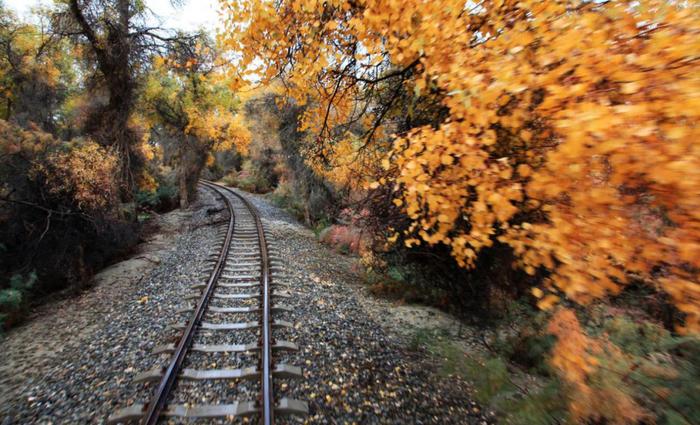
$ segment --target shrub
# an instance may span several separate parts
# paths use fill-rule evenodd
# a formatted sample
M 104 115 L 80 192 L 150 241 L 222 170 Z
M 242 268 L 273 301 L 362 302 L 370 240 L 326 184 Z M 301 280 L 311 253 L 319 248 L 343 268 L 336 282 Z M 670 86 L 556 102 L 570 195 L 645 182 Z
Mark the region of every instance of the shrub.
M 4 289 L 0 289 L 0 332 L 6 324 L 11 324 L 22 311 L 27 302 L 27 296 L 29 291 L 37 280 L 37 274 L 32 271 L 26 277 L 19 274 L 12 275 L 9 281 L 9 287 Z
M 340 250 L 343 250 L 347 253 L 359 253 L 362 248 L 366 246 L 366 244 L 363 240 L 363 235 L 360 228 L 344 225 L 331 225 L 319 233 L 319 240 L 323 243 Z
M 304 213 L 306 209 L 303 200 L 299 197 L 297 192 L 288 181 L 281 181 L 270 195 L 270 199 L 274 204 L 287 211 L 299 220 L 304 220 Z M 313 229 L 317 237 L 319 236 L 319 232 L 328 226 L 328 219 L 324 218 L 322 224 L 320 221 Z
M 117 200 L 118 187 L 115 181 L 117 162 L 113 154 L 89 140 L 80 139 L 64 142 L 38 130 L 25 130 L 0 119 L 0 237 L 5 247 L 5 253 L 0 258 L 0 290 L 9 290 L 5 292 L 7 304 L 20 299 L 19 308 L 11 311 L 13 321 L 17 319 L 29 300 L 66 287 L 79 288 L 87 282 L 94 271 L 135 243 L 137 239 L 135 225 L 120 218 L 120 206 Z M 31 284 L 18 287 L 18 275 Z M 37 278 L 30 278 L 31 269 Z
M 559 308 L 548 328 L 558 338 L 549 356 L 553 369 L 562 381 L 570 415 L 576 421 L 605 421 L 609 423 L 631 424 L 654 419 L 669 423 L 692 423 L 700 414 L 700 396 L 695 388 L 699 378 L 697 366 L 692 363 L 698 360 L 700 341 L 697 337 L 676 338 L 656 324 L 641 320 L 631 320 L 629 316 L 607 317 L 593 329 L 582 327 L 573 311 Z M 683 347 L 679 352 L 674 347 Z
M 493 323 L 484 338 L 488 354 L 484 356 L 477 351 L 466 353 L 453 344 L 443 341 L 433 332 L 420 330 L 409 343 L 412 348 L 425 347 L 439 359 L 443 373 L 456 373 L 473 383 L 476 397 L 481 403 L 489 405 L 506 418 L 504 422 L 518 424 L 600 423 L 647 423 L 653 421 L 663 424 L 692 424 L 700 414 L 700 395 L 694 388 L 700 380 L 700 339 L 693 337 L 678 337 L 634 310 L 598 305 L 590 313 L 580 312 L 582 323 L 578 323 L 577 316 L 570 311 L 552 321 L 549 313 L 536 310 L 526 304 L 518 303 L 509 307 L 510 313 Z M 554 335 L 546 329 L 548 322 Z
M 178 188 L 171 182 L 164 178 L 160 178 L 157 187 L 153 190 L 145 191 L 141 190 L 135 193 L 135 199 L 140 210 L 149 210 L 161 213 L 169 211 L 177 207 L 178 201 Z
M 58 198 L 69 199 L 79 210 L 92 212 L 103 211 L 110 212 L 117 203 L 117 185 L 114 179 L 117 170 L 118 162 L 116 155 L 88 140 L 77 140 L 67 144 L 57 144 L 57 150 L 49 153 L 44 161 L 37 161 L 30 172 L 41 175 L 36 177 L 41 178 L 49 194 Z
M 225 175 L 224 176 L 221 180 L 224 184 L 231 187 L 236 187 L 237 171 L 232 171 Z
M 498 410 L 505 412 L 508 418 L 506 423 L 517 425 L 555 425 L 569 423 L 566 400 L 563 396 L 561 382 L 556 378 L 546 380 L 539 388 L 531 388 L 527 394 L 518 396 L 506 397 L 494 403 Z M 477 373 L 484 373 L 477 370 L 474 371 Z
M 135 199 L 140 209 L 145 209 L 143 208 L 152 209 L 158 204 L 158 197 L 156 191 L 140 191 L 135 192 Z
M 243 163 L 242 169 L 239 173 L 234 171 L 224 176 L 223 181 L 227 185 L 239 188 L 245 191 L 253 193 L 267 193 L 272 191 L 273 186 L 272 182 L 268 180 L 269 176 L 252 161 L 246 159 Z

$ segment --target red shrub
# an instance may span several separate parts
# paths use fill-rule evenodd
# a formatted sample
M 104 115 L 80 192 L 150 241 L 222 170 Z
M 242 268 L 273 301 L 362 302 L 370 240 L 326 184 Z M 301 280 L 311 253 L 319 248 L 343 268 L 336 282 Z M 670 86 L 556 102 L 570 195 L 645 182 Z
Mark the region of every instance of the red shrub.
M 319 236 L 320 241 L 331 246 L 337 250 L 345 250 L 354 253 L 358 253 L 367 246 L 366 240 L 363 239 L 363 235 L 361 229 L 357 227 L 342 225 L 333 225 L 323 230 Z

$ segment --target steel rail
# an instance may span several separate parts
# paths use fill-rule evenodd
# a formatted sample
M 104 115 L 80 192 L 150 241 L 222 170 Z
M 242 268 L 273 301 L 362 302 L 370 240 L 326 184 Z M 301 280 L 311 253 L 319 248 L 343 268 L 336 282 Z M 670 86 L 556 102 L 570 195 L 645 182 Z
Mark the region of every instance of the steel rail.
M 233 207 L 229 198 L 225 196 L 212 184 L 208 182 L 203 182 L 203 186 L 208 187 L 223 198 L 229 212 L 229 222 L 225 241 L 215 266 L 211 273 L 205 289 L 195 309 L 192 317 L 189 321 L 176 347 L 170 363 L 165 369 L 159 385 L 146 407 L 147 409 L 142 421 L 146 425 L 155 425 L 165 408 L 168 397 L 176 380 L 187 352 L 191 345 L 197 328 L 203 317 L 207 304 L 226 262 L 235 226 L 235 219 Z
M 202 180 L 206 183 L 216 186 L 229 192 L 241 200 L 250 212 L 254 219 L 256 224 L 259 242 L 259 247 L 261 258 L 261 275 L 260 280 L 262 293 L 261 348 L 261 386 L 262 390 L 261 399 L 261 408 L 260 423 L 264 425 L 270 425 L 274 424 L 274 401 L 272 371 L 272 357 L 271 312 L 271 292 L 270 265 L 267 244 L 262 223 L 256 208 L 245 198 L 241 195 L 227 187 Z

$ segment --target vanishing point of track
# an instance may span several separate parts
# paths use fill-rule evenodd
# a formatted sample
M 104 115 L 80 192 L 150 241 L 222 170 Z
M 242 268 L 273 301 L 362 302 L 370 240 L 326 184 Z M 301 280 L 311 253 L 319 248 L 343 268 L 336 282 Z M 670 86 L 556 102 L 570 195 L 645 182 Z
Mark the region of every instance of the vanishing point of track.
M 215 192 L 223 201 L 228 212 L 228 218 L 220 251 L 212 261 L 214 266 L 206 283 L 194 285 L 191 289 L 198 291 L 189 297 L 197 300 L 196 305 L 180 312 L 191 315 L 187 322 L 173 326 L 183 331 L 175 343 L 156 347 L 154 354 L 170 354 L 167 365 L 137 375 L 136 382 L 157 382 L 157 387 L 146 404 L 134 404 L 117 412 L 109 418 L 108 423 L 137 422 L 149 425 L 156 424 L 160 418 L 173 417 L 187 419 L 223 419 L 258 415 L 261 424 L 273 425 L 277 414 L 305 415 L 309 411 L 306 402 L 285 398 L 275 399 L 274 377 L 289 378 L 301 378 L 301 368 L 275 362 L 275 353 L 286 350 L 297 350 L 296 344 L 285 341 L 274 341 L 272 334 L 273 327 L 291 327 L 291 323 L 273 319 L 272 313 L 289 309 L 274 302 L 277 298 L 288 296 L 278 290 L 272 279 L 272 266 L 265 233 L 256 208 L 246 199 L 231 189 L 203 180 L 201 185 Z M 221 404 L 200 405 L 188 403 L 170 404 L 169 399 L 179 380 L 244 380 L 259 380 L 260 394 L 257 400 L 236 400 Z M 182 368 L 188 353 L 195 352 L 229 354 L 241 353 L 256 353 L 259 364 L 237 369 L 209 369 L 199 370 Z M 245 344 L 196 344 L 200 331 L 233 332 L 257 329 L 258 339 Z M 251 321 L 235 323 L 203 323 L 204 314 L 242 314 L 251 316 Z M 212 300 L 249 305 L 213 306 Z

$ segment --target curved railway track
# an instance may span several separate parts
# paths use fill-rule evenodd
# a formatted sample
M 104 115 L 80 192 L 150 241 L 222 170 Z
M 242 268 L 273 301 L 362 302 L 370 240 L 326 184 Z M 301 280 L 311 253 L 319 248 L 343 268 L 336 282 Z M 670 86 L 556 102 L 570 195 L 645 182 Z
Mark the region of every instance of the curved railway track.
M 140 373 L 134 380 L 138 382 L 154 381 L 158 385 L 146 404 L 134 404 L 117 412 L 108 419 L 108 423 L 138 422 L 151 425 L 163 418 L 202 419 L 226 419 L 249 416 L 258 416 L 261 424 L 273 425 L 277 414 L 305 415 L 309 412 L 306 402 L 285 398 L 275 399 L 274 378 L 301 378 L 301 368 L 276 362 L 275 355 L 283 350 L 297 350 L 296 344 L 286 341 L 276 341 L 273 337 L 273 327 L 291 327 L 290 323 L 273 318 L 273 313 L 279 313 L 289 309 L 277 303 L 277 299 L 289 296 L 280 291 L 272 278 L 273 267 L 263 226 L 257 211 L 249 201 L 232 190 L 208 181 L 202 181 L 201 185 L 215 192 L 224 201 L 229 217 L 222 234 L 221 249 L 212 260 L 213 268 L 206 283 L 193 286 L 194 293 L 186 298 L 196 300 L 196 304 L 180 311 L 190 317 L 183 323 L 175 324 L 173 328 L 182 331 L 176 342 L 156 347 L 154 354 L 170 356 L 163 367 Z M 258 380 L 260 397 L 256 400 L 234 400 L 224 404 L 201 405 L 189 403 L 171 403 L 173 393 L 179 382 L 186 380 L 200 381 L 217 380 Z M 257 357 L 257 364 L 235 369 L 191 369 L 183 367 L 188 356 L 194 352 L 233 356 L 243 353 Z M 243 344 L 215 344 L 199 343 L 203 333 L 223 334 L 240 331 L 257 332 L 257 339 Z M 248 321 L 236 322 L 227 321 L 226 316 L 242 317 L 248 317 Z M 218 317 L 215 323 L 204 322 L 204 317 Z

